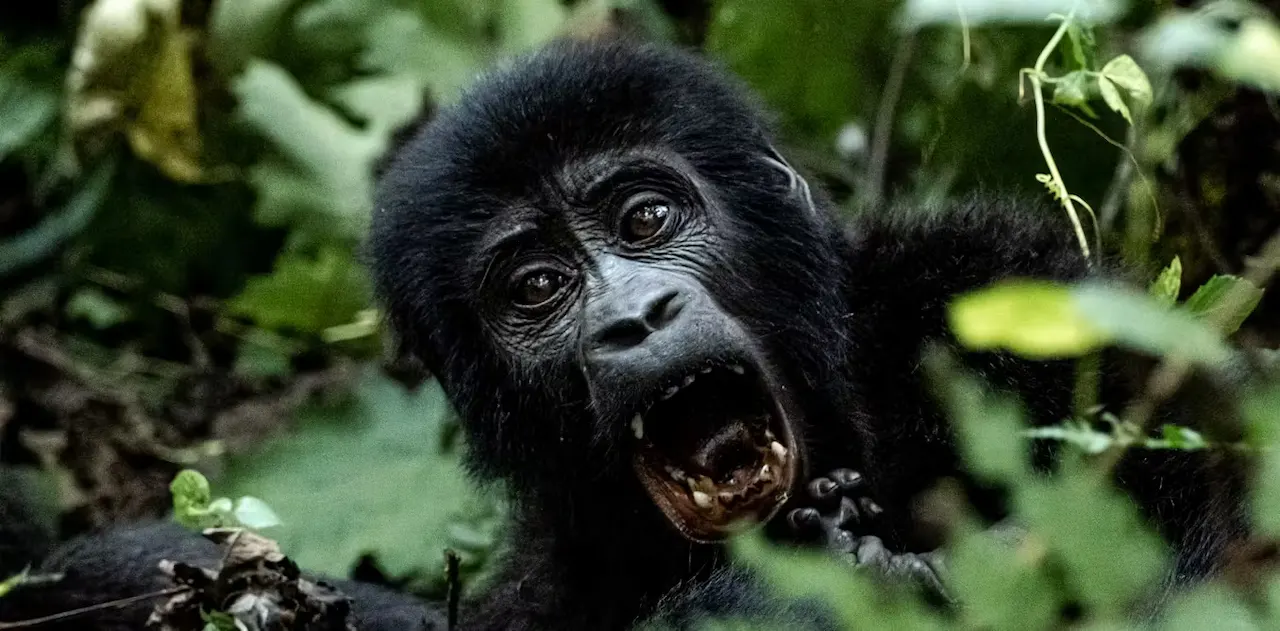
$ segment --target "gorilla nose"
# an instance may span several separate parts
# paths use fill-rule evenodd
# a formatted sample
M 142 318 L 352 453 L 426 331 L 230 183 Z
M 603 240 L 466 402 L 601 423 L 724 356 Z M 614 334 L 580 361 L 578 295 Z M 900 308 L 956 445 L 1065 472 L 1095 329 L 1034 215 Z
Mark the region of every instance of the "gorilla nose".
M 685 298 L 679 290 L 671 288 L 655 288 L 632 297 L 615 300 L 613 304 L 603 305 L 588 317 L 587 326 L 588 350 L 597 353 L 623 351 L 640 346 L 653 334 L 676 322 L 685 305 Z

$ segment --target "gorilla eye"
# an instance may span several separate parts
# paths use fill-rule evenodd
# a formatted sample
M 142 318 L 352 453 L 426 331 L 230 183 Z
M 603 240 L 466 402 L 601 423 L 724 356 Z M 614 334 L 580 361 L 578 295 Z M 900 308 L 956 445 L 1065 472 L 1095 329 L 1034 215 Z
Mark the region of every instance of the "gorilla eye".
M 515 302 L 521 306 L 530 307 L 541 305 L 552 299 L 564 285 L 565 278 L 562 274 L 549 270 L 538 270 L 525 275 L 517 281 L 515 289 Z
M 639 242 L 652 237 L 661 231 L 670 214 L 670 209 L 668 205 L 661 203 L 654 202 L 642 205 L 628 212 L 624 217 L 622 224 L 622 238 L 629 242 Z

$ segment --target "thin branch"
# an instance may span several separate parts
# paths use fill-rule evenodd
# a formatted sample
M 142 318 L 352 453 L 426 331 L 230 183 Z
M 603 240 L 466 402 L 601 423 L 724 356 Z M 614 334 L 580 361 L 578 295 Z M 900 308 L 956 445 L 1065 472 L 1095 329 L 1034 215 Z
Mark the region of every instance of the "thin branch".
M 125 607 L 136 602 L 153 598 L 175 595 L 190 590 L 189 586 L 179 586 L 157 591 L 78 608 L 32 619 L 10 622 L 0 622 L 0 631 L 5 631 L 17 629 L 25 629 L 98 611 Z

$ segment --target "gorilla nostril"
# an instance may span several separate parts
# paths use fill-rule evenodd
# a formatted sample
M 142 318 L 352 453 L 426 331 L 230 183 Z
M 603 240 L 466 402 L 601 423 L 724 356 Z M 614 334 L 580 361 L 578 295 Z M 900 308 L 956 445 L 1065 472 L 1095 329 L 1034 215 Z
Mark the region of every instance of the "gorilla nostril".
M 652 330 L 658 330 L 670 323 L 678 316 L 684 305 L 684 300 L 678 291 L 673 289 L 662 294 L 652 303 L 646 315 L 646 322 Z
M 646 339 L 651 331 L 645 323 L 635 319 L 623 319 L 613 323 L 601 331 L 597 337 L 596 348 L 604 348 L 621 349 L 630 348 L 638 345 Z

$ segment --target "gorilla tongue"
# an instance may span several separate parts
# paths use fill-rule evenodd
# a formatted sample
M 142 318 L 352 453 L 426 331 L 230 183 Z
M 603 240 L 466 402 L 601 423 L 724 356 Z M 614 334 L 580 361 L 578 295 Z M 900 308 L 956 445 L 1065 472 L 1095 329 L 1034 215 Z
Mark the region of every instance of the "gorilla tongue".
M 719 482 L 723 483 L 732 482 L 733 473 L 758 466 L 761 455 L 756 438 L 752 434 L 751 427 L 742 419 L 734 419 L 704 439 L 689 458 L 689 463 L 709 474 Z M 768 417 L 764 415 L 759 421 L 758 427 L 763 427 L 768 421 Z

